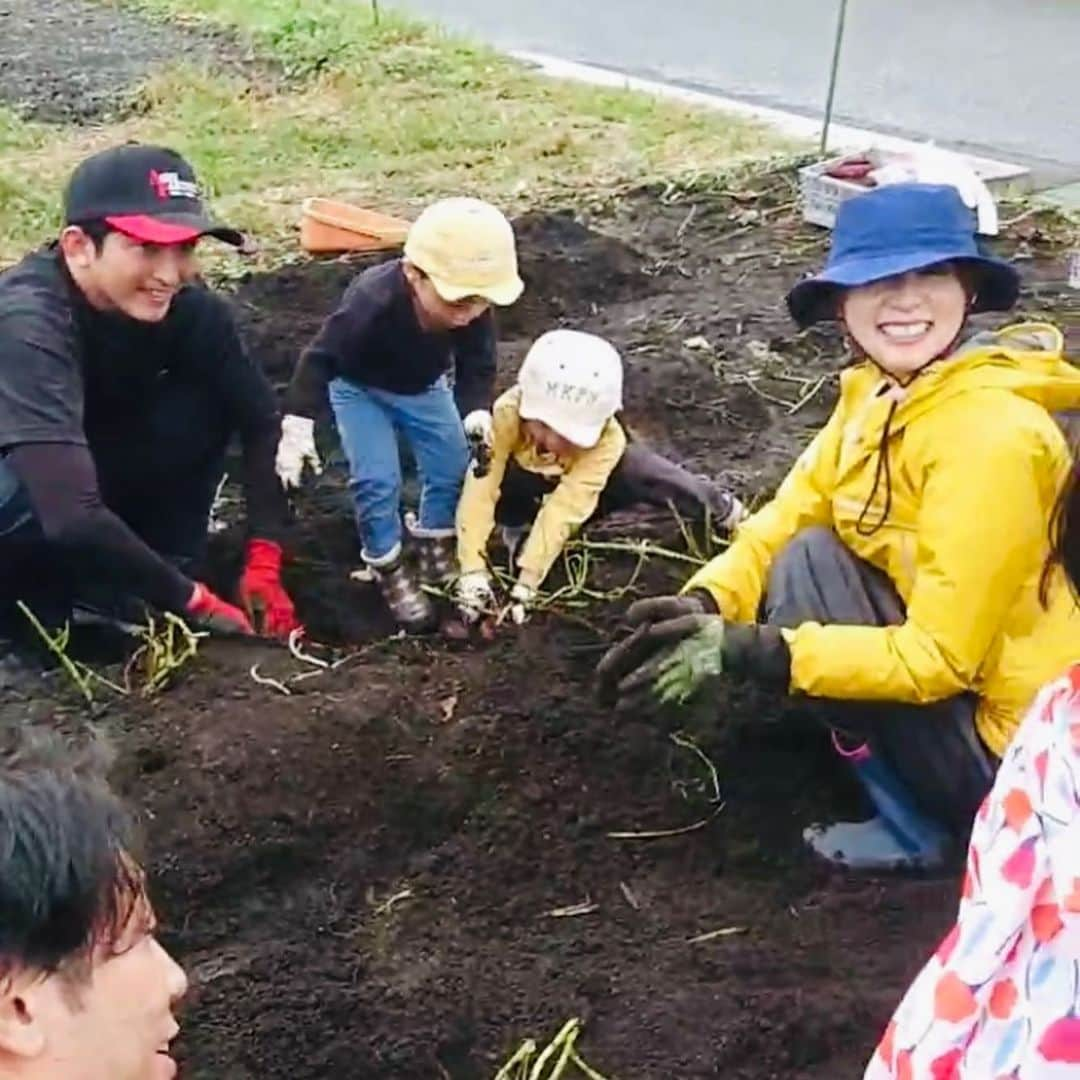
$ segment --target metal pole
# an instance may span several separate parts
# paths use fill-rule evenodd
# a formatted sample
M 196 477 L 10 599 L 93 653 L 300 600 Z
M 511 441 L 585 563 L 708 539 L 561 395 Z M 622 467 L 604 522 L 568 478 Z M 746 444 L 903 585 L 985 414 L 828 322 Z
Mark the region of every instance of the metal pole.
M 374 25 L 379 25 L 379 13 L 378 0 L 371 0 L 371 7 L 373 18 Z
M 827 151 L 828 135 L 832 117 L 841 50 L 845 29 L 845 25 L 848 0 L 840 0 L 836 34 L 822 134 L 820 150 L 823 156 Z

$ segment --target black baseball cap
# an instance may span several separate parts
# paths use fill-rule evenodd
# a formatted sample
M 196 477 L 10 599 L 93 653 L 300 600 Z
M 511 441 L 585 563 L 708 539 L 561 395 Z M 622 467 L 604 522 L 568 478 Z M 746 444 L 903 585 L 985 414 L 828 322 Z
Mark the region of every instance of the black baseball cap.
M 65 222 L 70 226 L 101 219 L 118 231 L 143 242 L 166 245 L 184 243 L 209 235 L 239 248 L 247 247 L 246 237 L 240 231 L 213 222 L 204 206 L 193 169 L 177 152 L 163 147 L 129 144 L 103 151 L 88 158 L 77 167 L 69 180 L 64 199 Z

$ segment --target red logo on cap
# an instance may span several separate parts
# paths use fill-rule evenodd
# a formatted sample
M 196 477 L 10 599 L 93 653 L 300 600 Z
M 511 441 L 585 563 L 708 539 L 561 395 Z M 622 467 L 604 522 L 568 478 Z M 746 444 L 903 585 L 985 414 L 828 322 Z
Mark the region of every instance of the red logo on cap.
M 169 198 L 169 190 L 168 185 L 160 173 L 156 170 L 150 170 L 149 177 L 150 184 L 157 198 L 164 200 Z
M 159 200 L 168 200 L 172 198 L 184 198 L 195 199 L 199 197 L 198 187 L 194 182 L 182 179 L 176 172 L 166 172 L 162 173 L 155 170 L 150 170 L 149 175 L 150 186 Z

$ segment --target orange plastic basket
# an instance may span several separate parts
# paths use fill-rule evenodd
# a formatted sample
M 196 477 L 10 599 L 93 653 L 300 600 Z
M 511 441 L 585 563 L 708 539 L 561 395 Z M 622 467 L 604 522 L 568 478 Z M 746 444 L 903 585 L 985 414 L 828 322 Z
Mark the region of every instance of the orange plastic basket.
M 301 245 L 305 251 L 312 253 L 363 251 L 378 251 L 396 248 L 403 244 L 410 226 L 406 220 L 343 202 L 321 198 L 308 198 L 302 205 L 301 228 Z

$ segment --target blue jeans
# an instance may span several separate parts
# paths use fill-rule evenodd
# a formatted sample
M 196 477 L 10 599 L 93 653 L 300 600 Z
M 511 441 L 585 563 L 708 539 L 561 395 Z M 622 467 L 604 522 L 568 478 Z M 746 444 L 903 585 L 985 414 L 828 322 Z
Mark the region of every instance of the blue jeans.
M 350 482 L 365 559 L 376 563 L 393 555 L 401 542 L 401 468 L 396 434 L 399 430 L 415 456 L 422 486 L 418 520 L 419 529 L 437 535 L 453 531 L 455 514 L 468 463 L 469 452 L 462 422 L 445 375 L 420 394 L 403 395 L 337 378 L 329 384 L 329 398 L 350 470 Z
M 27 496 L 18 479 L 4 460 L 0 456 L 0 544 L 8 540 L 40 535 L 34 515 Z

